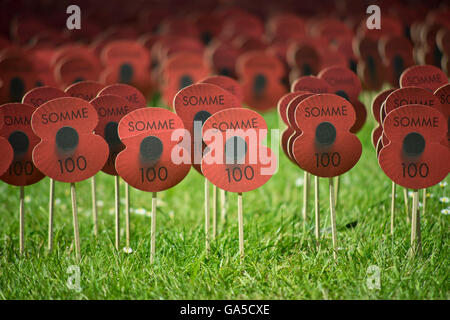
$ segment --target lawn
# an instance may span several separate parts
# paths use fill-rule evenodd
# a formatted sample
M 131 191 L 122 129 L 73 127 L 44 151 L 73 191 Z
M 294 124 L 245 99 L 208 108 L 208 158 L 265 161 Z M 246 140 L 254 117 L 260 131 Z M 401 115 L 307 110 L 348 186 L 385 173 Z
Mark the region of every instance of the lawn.
M 449 216 L 440 212 L 449 205 L 440 202 L 440 198 L 448 194 L 448 187 L 436 186 L 430 189 L 425 214 L 421 217 L 422 227 L 423 256 L 412 259 L 407 255 L 410 244 L 410 226 L 406 220 L 402 190 L 398 187 L 396 226 L 394 238 L 390 234 L 390 197 L 391 183 L 378 166 L 370 138 L 374 122 L 369 112 L 365 127 L 358 135 L 363 144 L 363 153 L 359 162 L 352 170 L 341 177 L 340 194 L 337 210 L 338 244 L 340 248 L 337 261 L 332 256 L 327 179 L 321 179 L 320 195 L 322 238 L 318 247 L 314 237 L 314 214 L 312 189 L 307 222 L 302 219 L 302 184 L 303 172 L 289 161 L 280 149 L 279 170 L 266 185 L 243 196 L 246 258 L 240 263 L 237 217 L 237 195 L 228 193 L 228 214 L 225 223 L 219 219 L 217 238 L 211 242 L 211 255 L 205 256 L 204 219 L 204 178 L 193 169 L 184 181 L 170 190 L 158 194 L 156 263 L 150 265 L 150 229 L 151 193 L 131 190 L 131 254 L 114 249 L 114 178 L 103 173 L 97 174 L 97 196 L 99 203 L 99 233 L 97 239 L 93 234 L 90 182 L 86 181 L 77 184 L 82 259 L 77 263 L 73 246 L 73 232 L 69 184 L 56 183 L 56 194 L 53 253 L 47 251 L 48 206 L 49 178 L 25 189 L 25 255 L 19 255 L 19 189 L 0 182 L 0 298 L 5 299 L 449 299 Z M 73 278 L 74 266 L 79 266 L 81 291 L 69 288 L 67 282 Z M 277 128 L 280 122 L 275 111 L 264 115 L 270 128 Z M 368 286 L 376 276 L 373 270 L 379 270 L 380 287 Z M 121 216 L 122 246 L 125 246 L 124 212 Z M 370 106 L 370 93 L 363 96 L 366 106 Z

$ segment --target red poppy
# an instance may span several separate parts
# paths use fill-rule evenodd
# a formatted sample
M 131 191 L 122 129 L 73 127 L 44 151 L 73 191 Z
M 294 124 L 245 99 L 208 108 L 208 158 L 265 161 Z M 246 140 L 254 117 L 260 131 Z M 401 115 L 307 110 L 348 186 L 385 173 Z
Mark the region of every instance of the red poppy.
M 331 93 L 331 87 L 326 80 L 313 76 L 302 76 L 293 82 L 291 86 L 291 90 L 292 92 L 299 91 L 305 91 L 310 92 L 315 94 L 324 93 Z
M 90 102 L 95 108 L 97 112 L 99 120 L 94 132 L 105 139 L 109 147 L 109 157 L 102 170 L 104 172 L 111 175 L 118 175 L 115 166 L 115 160 L 117 156 L 125 147 L 118 136 L 118 130 L 117 130 L 119 122 L 125 115 L 135 110 L 139 109 L 139 107 L 130 105 L 125 98 L 123 98 L 117 95 L 105 94 L 97 97 L 90 101 Z
M 199 131 L 195 131 L 194 122 L 199 121 L 201 126 L 211 115 L 223 110 L 230 108 L 239 108 L 241 104 L 237 97 L 224 89 L 218 86 L 206 83 L 199 83 L 189 86 L 179 91 L 174 99 L 174 108 L 176 113 L 183 121 L 185 129 L 191 134 L 191 155 L 193 162 L 195 168 L 200 172 L 200 163 L 203 152 L 204 145 L 196 140 L 201 137 L 200 126 L 198 127 Z
M 301 130 L 298 126 L 296 122 L 296 110 L 299 104 L 300 103 L 305 99 L 315 94 L 308 92 L 305 93 L 295 97 L 290 101 L 288 103 L 286 110 L 286 115 L 289 126 L 301 134 Z
M 286 14 L 276 14 L 270 18 L 267 24 L 267 31 L 270 37 L 279 41 L 295 40 L 299 40 L 305 36 L 305 21 L 300 17 L 294 14 L 284 13 Z
M 104 88 L 105 88 L 105 85 L 99 82 L 87 80 L 85 81 L 81 81 L 73 84 L 66 88 L 65 91 L 67 93 L 72 97 L 75 97 L 80 98 L 86 101 L 90 101 L 95 98 L 100 91 Z
M 282 149 L 286 156 L 295 164 L 297 164 L 294 158 L 292 158 L 291 154 L 288 147 L 288 142 L 290 137 L 294 134 L 295 134 L 295 130 L 289 127 L 288 126 L 282 133 L 280 143 L 282 147 Z
M 146 107 L 146 100 L 144 95 L 137 89 L 132 86 L 125 84 L 112 84 L 107 86 L 100 91 L 99 90 L 98 96 L 106 94 L 111 94 L 120 96 L 126 99 L 131 107 L 140 108 Z
M 0 112 L 3 116 L 3 126 L 0 130 L 0 136 L 8 140 L 14 152 L 14 158 L 9 168 L 0 178 L 0 179 L 9 184 L 17 186 L 25 186 L 33 184 L 44 178 L 44 176 L 35 166 L 32 160 L 32 152 L 35 145 L 39 143 L 39 138 L 33 132 L 31 126 L 31 118 L 35 108 L 30 105 L 18 103 L 11 103 L 0 106 Z
M 280 117 L 284 123 L 288 126 L 290 126 L 290 123 L 288 122 L 286 110 L 290 101 L 296 97 L 303 94 L 304 94 L 308 93 L 304 91 L 297 91 L 295 92 L 287 93 L 280 98 L 277 105 L 277 110 Z
M 448 124 L 448 131 L 447 135 L 450 145 L 450 84 L 446 84 L 436 90 L 434 94 L 437 96 L 442 107 L 441 111 L 448 120 L 447 122 Z
M 41 105 L 33 114 L 31 121 L 33 132 L 43 140 L 33 149 L 33 162 L 41 171 L 54 180 L 64 182 L 79 182 L 95 175 L 104 165 L 108 157 L 108 145 L 101 137 L 92 133 L 98 122 L 98 116 L 95 108 L 88 102 L 80 98 L 64 97 L 51 100 Z
M 381 136 L 383 131 L 380 118 L 381 108 L 386 99 L 395 89 L 389 89 L 383 91 L 376 95 L 372 101 L 372 106 L 371 108 L 373 117 L 377 123 L 377 125 L 373 130 L 371 135 L 372 139 L 372 143 L 375 148 L 376 148 L 378 141 L 379 140 Z
M 0 157 L 0 176 L 4 174 L 9 167 L 14 157 L 14 152 L 8 140 L 1 136 L 0 137 L 0 152 L 2 155 L 2 157 Z M 3 113 L 0 107 L 0 133 L 2 132 L 2 128 L 4 124 Z
M 203 126 L 202 135 L 210 150 L 202 159 L 202 171 L 204 175 L 211 183 L 224 190 L 232 192 L 245 192 L 253 190 L 261 186 L 267 182 L 275 172 L 277 159 L 274 153 L 268 148 L 262 145 L 263 140 L 267 134 L 267 126 L 263 117 L 256 112 L 249 109 L 239 108 L 224 110 L 216 113 L 206 120 Z
M 378 158 L 380 166 L 385 173 L 393 182 L 406 188 L 415 189 L 419 189 L 431 187 L 444 179 L 450 171 L 450 152 L 448 147 L 441 144 L 447 133 L 447 121 L 442 114 L 436 109 L 421 105 L 413 104 L 400 107 L 390 112 L 386 117 L 383 124 L 383 129 L 389 141 L 388 145 L 384 146 L 380 153 Z
M 315 46 L 309 43 L 304 43 L 302 42 L 298 44 L 293 44 L 288 48 L 287 53 L 287 61 L 291 68 L 298 71 L 296 73 L 296 78 L 299 76 L 305 76 L 317 74 L 319 71 L 322 63 L 320 54 Z
M 48 101 L 57 98 L 70 96 L 58 88 L 46 86 L 42 87 L 38 87 L 33 89 L 29 91 L 24 95 L 22 99 L 22 103 L 31 105 L 37 108 L 42 104 Z
M 229 43 L 223 42 L 214 42 L 210 44 L 206 50 L 205 55 L 209 63 L 217 74 L 227 76 L 234 77 L 236 76 L 236 72 L 235 68 L 236 62 L 241 53 L 241 51 Z
M 391 84 L 396 86 L 403 71 L 410 66 L 414 65 L 413 48 L 412 44 L 406 37 L 402 36 L 384 36 L 380 42 L 379 49 L 388 73 L 388 79 Z
M 56 64 L 54 69 L 56 81 L 64 88 L 72 84 L 80 81 L 89 80 L 98 80 L 100 75 L 100 65 L 95 65 L 89 60 L 82 57 L 74 56 L 70 56 L 61 60 Z
M 293 155 L 300 167 L 314 175 L 322 177 L 332 177 L 340 175 L 351 169 L 359 160 L 362 150 L 362 146 L 359 139 L 349 131 L 356 119 L 356 114 L 351 104 L 345 99 L 333 94 L 318 94 L 307 98 L 300 103 L 296 109 L 296 123 L 303 133 L 293 142 Z
M 1 77 L 0 90 L 0 103 L 16 102 L 20 102 L 25 92 L 35 87 L 38 80 L 38 78 L 32 63 L 26 53 L 18 49 L 13 48 L 7 49 L 0 54 L 0 73 Z
M 117 173 L 131 186 L 140 190 L 151 192 L 159 192 L 170 188 L 181 182 L 188 173 L 190 169 L 190 163 L 176 163 L 171 156 L 176 147 L 181 154 L 187 152 L 179 145 L 180 141 L 174 141 L 172 138 L 173 133 L 177 130 L 183 129 L 183 123 L 180 117 L 173 113 L 165 109 L 159 108 L 143 108 L 134 111 L 126 115 L 119 123 L 118 132 L 119 136 L 126 148 L 117 155 L 116 162 Z M 180 157 L 184 156 L 177 153 Z
M 243 98 L 243 94 L 242 89 L 240 85 L 237 81 L 232 78 L 227 76 L 223 76 L 219 75 L 220 76 L 210 76 L 198 82 L 201 83 L 207 83 L 217 85 L 222 88 L 228 91 L 237 97 L 240 102 L 242 102 Z
M 240 76 L 240 80 L 244 94 L 244 102 L 250 107 L 258 110 L 265 111 L 276 107 L 279 98 L 286 93 L 285 87 L 281 84 L 281 80 L 284 75 L 284 68 L 281 62 L 275 57 L 263 52 L 249 52 L 240 56 L 237 62 L 237 71 Z
M 161 86 L 163 99 L 169 107 L 173 107 L 173 100 L 178 91 L 205 78 L 209 73 L 209 69 L 201 55 L 190 53 L 178 53 L 165 60 L 162 66 L 162 72 L 163 80 Z
M 410 67 L 403 72 L 400 78 L 400 87 L 407 87 L 414 86 L 424 88 L 432 92 L 436 91 L 440 87 L 449 82 L 447 77 L 445 73 L 437 67 L 429 65 L 419 65 Z

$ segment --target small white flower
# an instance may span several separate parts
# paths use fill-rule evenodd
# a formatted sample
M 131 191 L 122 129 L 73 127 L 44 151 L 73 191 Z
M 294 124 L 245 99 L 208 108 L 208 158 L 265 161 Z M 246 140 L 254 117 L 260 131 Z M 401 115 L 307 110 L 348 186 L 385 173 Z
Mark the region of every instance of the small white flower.
M 24 200 L 26 204 L 27 203 L 30 203 L 31 201 L 31 197 L 29 196 L 25 196 Z
M 440 182 L 439 185 L 442 189 L 443 188 L 447 186 L 447 182 L 445 180 L 444 182 Z
M 103 207 L 104 206 L 104 202 L 101 200 L 97 200 L 97 206 L 99 207 Z
M 172 210 L 168 212 L 169 217 L 172 219 L 174 218 L 174 211 Z
M 133 249 L 129 247 L 124 247 L 123 250 L 125 253 L 129 254 L 133 253 Z
M 450 208 L 446 208 L 441 210 L 441 214 L 448 215 L 450 214 Z
M 56 198 L 55 200 L 55 204 L 58 205 L 62 204 L 61 203 L 61 199 L 60 198 Z
M 408 195 L 409 197 L 413 197 L 414 192 L 412 191 L 408 191 Z
M 418 202 L 418 206 L 419 208 L 423 207 L 423 206 L 422 202 Z
M 442 203 L 449 203 L 450 201 L 450 199 L 447 197 L 442 197 L 438 200 Z
M 114 208 L 110 208 L 108 212 L 110 213 L 108 214 L 114 214 L 115 213 L 115 209 Z
M 300 177 L 295 180 L 295 185 L 298 187 L 300 187 L 304 185 L 304 178 L 302 177 Z
M 139 215 L 144 215 L 148 212 L 143 208 L 137 208 L 139 209 L 135 209 L 134 212 Z

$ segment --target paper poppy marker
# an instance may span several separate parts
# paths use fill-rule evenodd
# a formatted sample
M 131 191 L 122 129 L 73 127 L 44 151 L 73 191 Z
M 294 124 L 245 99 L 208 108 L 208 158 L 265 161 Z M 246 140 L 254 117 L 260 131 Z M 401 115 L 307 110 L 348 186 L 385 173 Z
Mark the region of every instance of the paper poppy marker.
M 243 94 L 242 89 L 240 85 L 237 81 L 232 78 L 225 76 L 218 75 L 220 76 L 211 76 L 204 79 L 199 83 L 207 83 L 216 85 L 228 91 L 232 94 L 237 97 L 241 104 L 243 99 Z M 217 188 L 214 184 L 213 187 L 213 239 L 215 239 L 217 230 Z M 224 223 L 226 216 L 226 191 L 220 188 L 221 194 L 221 218 Z
M 417 250 L 421 251 L 421 243 L 416 238 L 416 232 L 420 234 L 420 216 L 417 209 L 418 195 L 418 189 L 428 188 L 442 181 L 448 174 L 450 170 L 450 151 L 442 142 L 447 133 L 447 120 L 438 110 L 422 105 L 412 104 L 395 109 L 386 116 L 383 127 L 386 136 L 390 143 L 381 150 L 378 158 L 381 168 L 392 181 L 406 188 L 414 189 L 412 219 L 411 245 L 413 255 Z
M 125 84 L 113 84 L 107 86 L 98 93 L 98 95 L 111 94 L 121 96 L 127 100 L 130 107 L 134 107 L 141 108 L 146 107 L 147 104 L 145 96 L 137 89 L 135 87 Z
M 120 210 L 119 177 L 115 167 L 115 161 L 117 156 L 125 147 L 122 143 L 118 135 L 118 123 L 125 115 L 140 108 L 130 106 L 126 99 L 116 95 L 106 94 L 97 97 L 90 102 L 93 105 L 97 111 L 99 120 L 94 132 L 105 139 L 109 147 L 109 155 L 107 160 L 102 169 L 103 172 L 115 176 L 115 192 L 116 236 L 116 250 L 119 250 L 120 246 Z M 127 238 L 127 249 L 129 246 L 129 238 Z
M 445 73 L 440 69 L 434 66 L 428 65 L 419 65 L 410 67 L 403 72 L 400 78 L 400 87 L 407 87 L 412 86 L 424 88 L 433 93 L 440 87 L 448 83 L 448 79 Z
M 356 119 L 356 114 L 351 104 L 345 99 L 333 94 L 316 94 L 305 99 L 296 107 L 295 119 L 298 127 L 301 129 L 302 133 L 294 142 L 293 147 L 293 154 L 299 166 L 303 169 L 314 175 L 321 177 L 328 177 L 330 182 L 330 203 L 334 253 L 334 257 L 337 257 L 337 243 L 333 178 L 346 172 L 352 168 L 358 161 L 361 155 L 362 149 L 361 143 L 357 137 L 349 131 Z
M 42 104 L 56 98 L 66 97 L 70 96 L 68 94 L 57 88 L 52 87 L 48 86 L 44 86 L 35 88 L 27 92 L 23 97 L 22 102 L 28 104 L 32 105 L 36 108 Z M 53 246 L 53 233 L 54 203 L 55 185 L 55 181 L 50 177 L 49 204 L 49 219 L 48 242 L 48 250 L 52 252 Z
M 116 169 L 120 176 L 130 185 L 140 190 L 153 193 L 152 202 L 151 248 L 151 260 L 153 264 L 155 253 L 156 211 L 156 193 L 169 189 L 183 180 L 188 173 L 191 167 L 189 163 L 176 163 L 172 158 L 173 149 L 177 148 L 178 153 L 183 158 L 183 153 L 187 154 L 189 159 L 188 151 L 179 146 L 180 141 L 175 141 L 171 139 L 173 132 L 184 128 L 181 118 L 169 111 L 161 108 L 144 108 L 132 112 L 123 117 L 118 126 L 118 134 L 126 148 L 116 157 Z
M 203 138 L 209 149 L 202 159 L 202 172 L 209 181 L 218 187 L 227 191 L 238 193 L 238 213 L 240 248 L 240 257 L 244 258 L 243 221 L 242 202 L 242 193 L 250 191 L 260 187 L 266 183 L 276 171 L 277 165 L 277 159 L 272 150 L 262 145 L 267 133 L 267 125 L 263 117 L 256 112 L 249 109 L 240 108 L 224 110 L 216 113 L 205 121 L 202 131 Z
M 108 144 L 99 136 L 92 133 L 98 122 L 98 116 L 96 110 L 90 103 L 78 98 L 66 97 L 51 100 L 41 105 L 33 114 L 31 121 L 32 128 L 36 135 L 43 140 L 33 149 L 33 161 L 38 169 L 54 180 L 71 184 L 76 253 L 78 259 L 80 256 L 80 244 L 78 230 L 75 183 L 89 178 L 96 174 L 104 165 L 108 157 Z
M 249 52 L 240 56 L 237 62 L 237 67 L 243 91 L 245 103 L 255 109 L 261 111 L 265 111 L 276 107 L 279 98 L 288 90 L 281 84 L 281 80 L 284 74 L 284 69 L 280 60 L 276 57 L 264 52 Z
M 9 167 L 12 161 L 14 156 L 14 152 L 12 147 L 8 141 L 8 140 L 1 136 L 0 137 L 0 154 L 1 152 L 2 156 L 0 159 L 0 176 L 4 174 Z M 0 111 L 0 133 L 4 123 L 4 121 L 2 113 Z
M 230 92 L 216 85 L 205 83 L 199 83 L 187 87 L 179 91 L 176 95 L 173 104 L 176 113 L 183 120 L 184 126 L 190 135 L 191 146 L 190 146 L 191 162 L 196 170 L 201 173 L 201 162 L 205 145 L 202 139 L 201 131 L 203 123 L 213 114 L 220 111 L 231 108 L 239 108 L 241 104 L 237 97 Z M 205 218 L 206 250 L 208 254 L 210 249 L 209 240 L 209 193 L 208 180 L 205 178 Z
M 80 98 L 88 102 L 95 98 L 100 91 L 106 86 L 99 82 L 86 80 L 88 81 L 81 81 L 73 84 L 66 88 L 64 91 L 73 97 Z M 94 230 L 94 236 L 98 236 L 98 218 L 97 207 L 96 184 L 95 174 L 91 179 L 91 184 L 92 206 L 92 211 Z
M 443 113 L 447 120 L 448 126 L 447 138 L 450 146 L 450 84 L 446 84 L 436 90 L 434 94 L 437 96 L 442 107 L 441 112 L 444 112 Z
M 31 128 L 31 118 L 35 108 L 27 104 L 15 103 L 10 103 L 0 106 L 0 114 L 3 118 L 3 127 L 0 127 L 0 136 L 7 139 L 13 150 L 13 159 L 8 169 L 3 174 L 0 179 L 9 184 L 20 187 L 19 216 L 20 214 L 20 253 L 24 253 L 24 224 L 25 220 L 24 193 L 24 187 L 36 183 L 45 177 L 35 166 L 32 160 L 32 151 L 34 146 L 39 142 L 39 138 L 34 134 Z M 9 159 L 8 152 L 8 147 L 2 155 L 5 155 L 5 160 Z

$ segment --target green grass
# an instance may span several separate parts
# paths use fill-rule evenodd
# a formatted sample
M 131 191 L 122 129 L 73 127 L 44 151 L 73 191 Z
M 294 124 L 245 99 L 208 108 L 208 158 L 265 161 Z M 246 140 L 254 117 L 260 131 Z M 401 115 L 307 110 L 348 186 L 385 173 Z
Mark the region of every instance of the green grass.
M 359 136 L 363 144 L 363 154 L 357 166 L 342 177 L 339 204 L 337 210 L 338 243 L 340 248 L 337 261 L 332 258 L 328 195 L 328 181 L 321 178 L 321 225 L 323 236 L 318 249 L 314 239 L 313 206 L 309 210 L 309 220 L 305 224 L 301 216 L 302 202 L 302 188 L 295 185 L 296 179 L 303 176 L 303 172 L 289 162 L 280 149 L 279 171 L 266 185 L 257 190 L 244 194 L 245 241 L 246 257 L 241 265 L 239 257 L 236 194 L 228 194 L 229 209 L 226 223 L 219 222 L 217 239 L 212 241 L 211 256 L 205 257 L 203 193 L 203 179 L 193 168 L 185 180 L 173 189 L 158 194 L 160 201 L 158 210 L 156 262 L 150 265 L 150 217 L 133 213 L 131 217 L 131 246 L 135 252 L 128 254 L 114 250 L 114 178 L 102 173 L 97 175 L 98 199 L 104 202 L 99 209 L 99 234 L 96 240 L 92 231 L 90 184 L 87 180 L 77 185 L 82 258 L 78 264 L 72 247 L 73 237 L 71 205 L 68 184 L 56 183 L 56 197 L 60 203 L 55 206 L 54 234 L 55 248 L 51 254 L 47 252 L 47 221 L 49 180 L 45 179 L 35 185 L 25 188 L 26 200 L 26 254 L 22 257 L 19 252 L 18 188 L 0 184 L 0 298 L 5 299 L 449 299 L 448 263 L 449 217 L 441 214 L 441 210 L 449 205 L 438 202 L 447 190 L 436 186 L 429 190 L 433 197 L 428 199 L 426 212 L 422 218 L 423 257 L 412 259 L 408 257 L 410 227 L 406 220 L 401 189 L 397 199 L 396 231 L 393 239 L 389 234 L 391 183 L 378 166 L 370 139 L 370 133 L 375 123 L 370 118 Z M 132 189 L 131 198 L 132 208 L 151 210 L 151 194 Z M 70 265 L 79 265 L 81 272 L 81 293 L 67 288 L 67 279 L 72 275 L 66 271 Z M 367 288 L 368 267 L 374 265 L 380 268 L 381 287 L 378 291 Z M 279 123 L 275 112 L 264 115 L 270 128 L 276 128 Z M 356 227 L 348 229 L 347 224 L 357 221 Z M 124 228 L 124 213 L 122 217 L 122 232 Z M 371 101 L 365 95 L 366 105 Z

